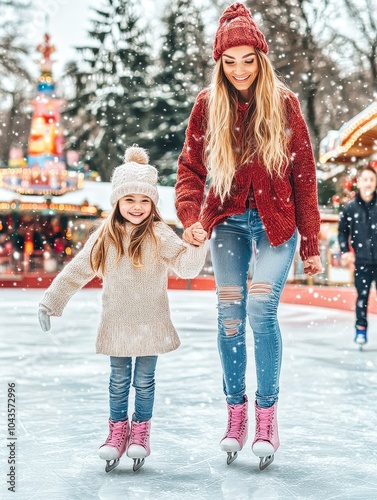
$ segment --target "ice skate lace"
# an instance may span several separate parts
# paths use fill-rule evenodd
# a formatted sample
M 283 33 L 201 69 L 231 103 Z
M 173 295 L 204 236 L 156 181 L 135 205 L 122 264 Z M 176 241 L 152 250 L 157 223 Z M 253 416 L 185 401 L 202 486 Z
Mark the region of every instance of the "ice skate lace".
M 230 405 L 228 408 L 228 426 L 226 434 L 226 438 L 233 438 L 237 439 L 241 436 L 245 429 L 246 423 L 246 404 L 240 405 Z
M 120 450 L 126 438 L 127 432 L 126 433 L 127 427 L 127 423 L 122 421 L 120 422 L 110 423 L 110 432 L 108 437 L 104 445 L 104 446 L 108 446 L 115 447 Z
M 148 438 L 148 421 L 144 422 L 140 422 L 140 423 L 133 421 L 132 424 L 131 429 L 131 433 L 130 444 L 140 445 L 144 447 L 146 447 Z
M 256 422 L 255 441 L 260 440 L 267 441 L 271 441 L 273 432 L 273 420 L 274 412 L 272 409 L 271 411 L 257 412 L 256 417 Z

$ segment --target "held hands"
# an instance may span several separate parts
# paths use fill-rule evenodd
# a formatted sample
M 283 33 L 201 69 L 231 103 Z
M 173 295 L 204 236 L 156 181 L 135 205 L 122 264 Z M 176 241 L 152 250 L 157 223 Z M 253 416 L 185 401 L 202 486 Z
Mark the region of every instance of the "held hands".
M 39 307 L 38 316 L 39 322 L 42 330 L 45 332 L 49 331 L 51 327 L 50 320 L 50 316 L 52 315 L 52 311 L 44 305 L 40 305 Z
M 200 222 L 196 222 L 189 227 L 185 229 L 185 230 L 182 236 L 183 240 L 188 243 L 195 246 L 202 246 L 207 238 L 207 232 L 203 228 L 202 224 Z
M 313 256 L 303 261 L 304 267 L 304 273 L 310 275 L 308 276 L 313 276 L 322 272 L 323 272 L 323 268 L 319 256 Z

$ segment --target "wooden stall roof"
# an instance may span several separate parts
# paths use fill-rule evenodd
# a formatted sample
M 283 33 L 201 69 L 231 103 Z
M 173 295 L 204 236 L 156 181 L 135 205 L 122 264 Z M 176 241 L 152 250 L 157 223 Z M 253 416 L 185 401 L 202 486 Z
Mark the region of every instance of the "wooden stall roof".
M 319 159 L 320 163 L 324 164 L 328 162 L 339 163 L 350 163 L 357 159 L 367 158 L 377 152 L 377 99 L 372 104 L 343 125 L 338 131 L 331 130 L 321 142 Z

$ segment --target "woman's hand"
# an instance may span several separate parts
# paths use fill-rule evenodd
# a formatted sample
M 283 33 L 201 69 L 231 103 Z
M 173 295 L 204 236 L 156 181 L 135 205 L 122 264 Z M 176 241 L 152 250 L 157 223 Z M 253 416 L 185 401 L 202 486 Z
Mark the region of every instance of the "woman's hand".
M 307 259 L 303 261 L 304 267 L 304 273 L 313 276 L 315 275 L 323 272 L 323 269 L 320 258 L 319 256 L 312 256 Z
M 196 246 L 202 246 L 207 238 L 207 232 L 203 228 L 202 224 L 200 222 L 196 222 L 189 227 L 184 230 L 182 237 L 184 241 L 190 244 Z

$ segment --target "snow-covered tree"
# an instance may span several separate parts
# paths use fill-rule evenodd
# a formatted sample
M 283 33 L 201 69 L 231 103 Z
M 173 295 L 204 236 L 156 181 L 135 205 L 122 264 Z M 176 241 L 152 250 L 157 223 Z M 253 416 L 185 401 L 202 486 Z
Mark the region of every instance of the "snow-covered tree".
M 22 147 L 22 143 L 26 140 L 29 120 L 26 110 L 26 106 L 28 94 L 28 85 L 31 79 L 29 72 L 26 67 L 25 56 L 29 54 L 29 49 L 25 44 L 20 34 L 21 16 L 30 4 L 26 1 L 14 1 L 0 0 L 0 126 L 0 160 L 7 162 L 11 145 Z
M 103 180 L 108 180 L 114 167 L 120 163 L 126 147 L 134 143 L 147 148 L 149 126 L 148 122 L 151 103 L 150 94 L 151 77 L 150 73 L 151 63 L 150 58 L 151 50 L 145 35 L 145 28 L 141 24 L 137 9 L 138 2 L 131 0 L 104 0 L 103 7 L 93 10 L 92 28 L 89 33 L 90 43 L 78 49 L 81 54 L 81 60 L 67 66 L 67 74 L 71 79 L 75 88 L 74 97 L 69 99 L 67 110 L 71 120 L 70 134 L 68 138 L 67 146 L 77 148 L 86 154 L 85 159 L 93 169 L 99 171 Z
M 347 69 L 346 73 L 348 78 L 351 74 L 360 76 L 369 95 L 373 93 L 377 94 L 377 5 L 375 0 L 342 0 L 341 5 L 343 8 L 341 9 L 343 22 L 331 27 L 335 35 L 336 43 L 335 47 L 338 49 L 338 56 L 345 64 L 343 67 Z M 338 2 L 335 9 L 340 10 Z
M 154 116 L 153 150 L 157 159 L 156 162 L 162 175 L 162 182 L 174 184 L 177 158 L 183 146 L 185 130 L 190 112 L 198 92 L 206 86 L 210 59 L 210 52 L 209 43 L 206 38 L 201 9 L 196 6 L 194 0 L 173 0 L 167 7 L 162 18 L 163 30 L 162 46 L 160 51 L 158 65 L 160 69 L 156 77 L 156 86 L 154 92 L 154 99 L 155 103 Z
M 337 101 L 340 97 L 337 91 L 337 83 L 339 76 L 336 64 L 325 51 L 326 45 L 326 39 L 324 35 L 328 5 L 327 0 L 315 2 L 307 0 L 274 0 L 270 2 L 263 0 L 257 0 L 247 3 L 265 35 L 269 45 L 271 59 L 275 67 L 290 88 L 299 95 L 303 110 L 311 135 L 314 147 L 318 148 L 321 137 L 327 132 L 330 120 L 328 103 L 324 103 L 327 95 L 331 95 L 333 101 Z M 335 109 L 338 102 L 334 102 Z
M 330 128 L 338 128 L 361 109 L 370 103 L 375 82 L 377 41 L 376 34 L 376 9 L 372 8 L 373 0 L 362 0 L 358 3 L 354 0 L 344 0 L 340 3 L 336 0 L 254 0 L 245 2 L 266 36 L 270 49 L 270 55 L 275 67 L 281 74 L 291 89 L 299 95 L 315 149 L 318 150 L 319 143 Z

